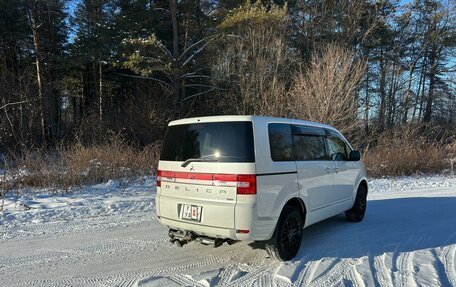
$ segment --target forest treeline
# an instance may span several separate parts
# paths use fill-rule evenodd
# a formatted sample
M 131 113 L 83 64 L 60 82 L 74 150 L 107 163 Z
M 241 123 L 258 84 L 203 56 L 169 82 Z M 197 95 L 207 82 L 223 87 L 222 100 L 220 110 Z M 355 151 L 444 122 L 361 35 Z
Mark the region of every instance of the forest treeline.
M 290 117 L 320 121 L 337 126 L 364 148 L 379 142 L 381 135 L 393 135 L 399 130 L 420 125 L 419 136 L 429 130 L 432 140 L 450 140 L 455 134 L 456 101 L 455 4 L 452 0 L 417 0 L 413 1 L 373 0 L 342 1 L 328 0 L 306 0 L 245 2 L 241 0 L 204 1 L 200 0 L 84 0 L 74 1 L 52 0 L 0 0 L 0 151 L 16 151 L 24 148 L 53 147 L 62 142 L 92 144 L 101 144 L 112 134 L 122 134 L 128 141 L 144 146 L 160 140 L 167 122 L 173 119 L 192 116 L 227 114 L 251 114 Z

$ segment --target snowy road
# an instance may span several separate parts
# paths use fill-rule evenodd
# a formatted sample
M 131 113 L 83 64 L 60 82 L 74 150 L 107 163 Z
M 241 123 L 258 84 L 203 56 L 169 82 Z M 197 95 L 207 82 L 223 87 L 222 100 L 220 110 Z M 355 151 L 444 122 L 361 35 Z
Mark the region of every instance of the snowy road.
M 0 286 L 215 286 L 451 286 L 456 286 L 456 179 L 447 179 L 440 177 L 408 178 L 394 180 L 372 180 L 366 219 L 358 224 L 349 223 L 340 215 L 305 229 L 301 249 L 296 259 L 287 263 L 279 263 L 269 259 L 261 246 L 246 242 L 214 248 L 194 243 L 181 248 L 172 245 L 167 241 L 166 230 L 154 220 L 154 195 L 151 180 L 127 185 L 115 182 L 94 186 L 67 196 L 49 197 L 38 192 L 20 197 L 12 195 L 7 198 L 5 211 L 0 213 Z M 27 206 L 33 208 L 25 212 Z

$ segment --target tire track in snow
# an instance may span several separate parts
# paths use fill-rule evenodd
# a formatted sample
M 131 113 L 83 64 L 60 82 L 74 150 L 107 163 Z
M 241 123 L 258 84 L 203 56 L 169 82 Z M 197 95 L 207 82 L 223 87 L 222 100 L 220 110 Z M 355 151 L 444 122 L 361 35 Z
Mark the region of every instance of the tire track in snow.
M 272 260 L 264 266 L 264 264 L 256 267 L 251 267 L 243 263 L 233 263 L 228 265 L 219 275 L 220 280 L 215 284 L 218 286 L 240 286 L 238 285 L 246 286 L 250 284 L 254 284 L 260 282 L 260 287 L 267 283 L 272 282 L 273 278 L 272 274 L 274 269 L 281 263 Z M 194 286 L 187 280 L 195 280 L 190 276 L 181 274 L 179 275 L 163 276 L 159 279 L 167 278 L 179 284 L 182 284 L 186 286 Z M 234 261 L 246 253 L 240 252 L 236 252 L 235 257 L 233 258 L 228 258 L 227 262 Z M 240 272 L 245 272 L 246 274 L 232 281 L 230 280 Z M 194 281 L 199 284 L 201 284 L 197 281 Z
M 17 282 L 16 285 L 31 286 L 58 286 L 65 285 L 69 286 L 80 285 L 96 285 L 105 284 L 108 286 L 120 286 L 121 281 L 122 282 L 133 280 L 140 278 L 167 275 L 165 278 L 169 278 L 177 275 L 170 275 L 176 273 L 181 273 L 187 270 L 202 267 L 208 265 L 219 265 L 230 260 L 226 258 L 219 258 L 216 257 L 200 261 L 196 263 L 192 263 L 183 265 L 156 269 L 148 272 L 138 272 L 124 273 L 102 276 L 72 277 L 73 276 L 62 277 L 58 277 L 53 280 L 26 280 Z
M 396 264 L 398 271 L 396 272 L 395 281 L 393 284 L 394 286 L 405 287 L 418 287 L 414 279 L 413 262 L 414 252 L 402 252 L 397 258 Z
M 141 274 L 134 272 L 136 273 L 128 273 L 112 275 L 103 276 L 85 277 L 66 277 L 56 278 L 53 280 L 46 279 L 36 280 L 26 280 L 15 282 L 15 286 L 37 286 L 41 287 L 46 286 L 107 286 L 126 286 L 125 282 L 129 284 L 137 278 Z
M 68 257 L 75 254 L 75 252 L 71 250 L 52 250 L 44 251 L 43 249 L 44 253 L 42 253 L 26 256 L 17 257 L 9 258 L 2 258 L 3 268 L 7 269 L 16 268 L 22 266 L 30 265 L 34 265 L 38 264 L 42 262 L 49 262 L 54 260 L 58 260 L 62 258 Z
M 236 283 L 239 280 L 246 280 L 253 275 L 254 275 L 261 271 L 264 267 L 263 261 L 265 260 L 264 251 L 260 250 L 251 249 L 245 244 L 234 247 L 228 247 L 233 250 L 231 252 L 222 254 L 225 257 L 227 257 L 227 262 L 231 262 L 223 269 L 221 271 L 218 276 L 220 280 L 217 282 L 217 286 L 232 286 L 233 282 L 230 281 L 234 278 L 241 272 L 245 272 L 246 274 L 234 280 Z M 272 281 L 272 277 L 269 273 L 264 276 L 269 276 L 269 281 Z
M 173 275 L 169 277 L 168 278 L 181 286 L 190 286 L 201 287 L 205 287 L 205 286 L 194 279 L 190 276 L 184 275 Z
M 228 285 L 231 279 L 237 273 L 243 271 L 239 268 L 240 264 L 237 262 L 241 261 L 241 259 L 244 255 L 244 253 L 240 252 L 239 252 L 234 255 L 232 259 L 231 258 L 232 263 L 225 267 L 220 273 L 218 277 L 219 277 L 219 281 L 218 281 L 217 285 L 224 286 Z
M 219 286 L 224 286 L 228 285 L 231 279 L 234 275 L 240 271 L 237 267 L 237 266 L 233 264 L 234 265 L 229 265 L 224 269 L 221 272 L 219 276 L 220 279 L 219 280 L 217 284 Z
M 413 236 L 408 239 L 398 246 L 399 252 L 397 249 L 393 255 L 393 259 L 396 258 L 393 262 L 395 266 L 395 270 L 393 273 L 393 286 L 416 287 L 417 285 L 415 278 L 415 270 L 413 261 L 415 249 L 419 244 L 426 236 L 425 234 L 422 234 L 418 236 Z M 412 250 L 406 252 L 401 250 Z M 397 256 L 398 251 L 399 253 Z
M 256 249 L 255 250 L 251 250 L 250 252 L 245 253 L 241 260 L 242 263 L 246 263 L 251 266 L 258 266 L 262 264 L 266 259 L 266 253 L 264 250 L 260 250 Z
M 441 263 L 448 282 L 452 286 L 456 286 L 456 263 L 455 265 L 456 257 L 456 244 L 453 244 L 442 248 L 442 253 L 440 259 L 439 259 Z
M 442 261 L 444 265 L 444 269 L 447 277 L 453 286 L 456 286 L 456 262 L 455 264 L 456 258 L 456 231 L 449 236 L 449 237 L 447 246 L 443 248 L 444 251 L 442 255 L 443 256 Z
M 434 262 L 433 266 L 436 271 L 437 277 L 442 286 L 454 286 L 456 285 L 450 283 L 450 280 L 445 271 L 445 264 L 441 259 L 441 255 L 440 257 L 437 253 L 437 249 L 433 249 L 429 251 L 434 258 L 435 262 Z M 446 248 L 438 248 L 443 251 L 442 256 L 443 254 L 445 252 L 444 249 Z
M 308 286 L 311 281 L 313 278 L 315 273 L 319 266 L 321 261 L 319 260 L 314 260 L 314 258 L 310 258 L 311 261 L 306 264 L 305 262 L 301 263 L 305 265 L 305 266 L 299 274 L 298 278 L 294 284 L 292 285 L 295 286 Z M 298 265 L 297 270 L 301 270 L 301 265 Z M 305 259 L 304 257 L 303 262 Z
M 88 246 L 80 248 L 55 250 L 51 249 L 47 250 L 46 249 L 37 254 L 26 256 L 7 258 L 2 260 L 6 269 L 15 268 L 20 266 L 35 265 L 43 263 L 49 263 L 53 261 L 58 261 L 66 258 L 70 258 L 74 261 L 81 257 L 88 258 L 87 256 L 91 256 L 98 254 L 109 256 L 115 251 L 125 249 L 135 250 L 137 252 L 146 248 L 151 244 L 155 244 L 160 241 L 157 237 L 157 240 L 146 240 L 148 241 L 135 240 L 133 243 L 128 240 L 121 241 L 115 240 L 115 241 L 102 244 L 98 244 L 93 246 Z M 35 252 L 38 250 L 31 250 Z
M 119 285 L 126 287 L 131 287 L 135 285 L 136 282 L 137 284 L 137 279 L 133 278 L 134 279 L 127 279 Z
M 219 265 L 232 260 L 232 255 L 240 252 L 232 247 L 231 250 L 222 250 L 218 252 L 211 252 L 210 256 L 201 258 L 194 263 L 177 266 L 173 265 L 173 267 L 154 269 L 154 272 L 136 273 L 130 276 L 142 276 L 149 275 L 149 276 L 174 273 L 182 273 L 189 269 L 192 269 L 207 265 Z M 60 282 L 69 285 L 93 283 L 97 285 L 102 282 L 109 286 L 117 286 L 123 282 L 135 279 L 134 277 L 130 277 L 123 274 L 122 276 L 116 275 L 97 277 L 88 276 L 80 279 L 69 276 L 70 277 L 55 277 L 54 281 L 47 283 L 50 285 L 63 285 L 56 283 Z M 123 248 L 121 254 L 118 254 L 112 258 L 111 254 L 105 254 L 104 252 L 96 253 L 91 253 L 89 248 L 85 255 L 87 257 L 95 255 L 97 261 L 104 262 L 99 260 L 105 257 L 110 258 L 106 261 L 110 264 L 117 264 L 125 259 L 122 254 L 131 253 L 129 248 Z M 160 258 L 166 256 L 166 254 L 157 254 L 159 258 L 143 258 L 136 263 L 141 266 L 149 262 L 161 262 Z M 32 280 L 30 281 L 14 282 L 14 284 L 32 285 L 38 286 L 45 285 L 47 281 L 45 280 Z M 195 255 L 196 256 L 201 256 L 200 248 L 196 248 L 190 252 L 185 252 L 183 256 L 186 257 Z M 179 253 L 172 257 L 180 258 L 183 255 Z M 118 246 L 122 247 L 124 245 L 121 244 Z M 80 259 L 75 258 L 76 262 Z M 167 245 L 171 246 L 168 242 Z
M 335 259 L 336 263 L 326 270 L 326 272 L 318 277 L 314 280 L 310 282 L 309 287 L 329 286 L 333 286 L 340 281 L 341 281 L 344 275 L 345 271 L 356 263 L 354 259 L 348 258 L 344 258 L 340 259 Z
M 254 287 L 272 287 L 273 285 L 273 279 L 270 274 L 266 274 L 259 277 L 258 280 L 254 281 L 252 285 Z
M 273 285 L 273 286 L 280 287 L 291 287 L 293 286 L 288 279 L 281 276 L 274 276 L 273 281 L 272 279 Z
M 257 277 L 265 275 L 269 273 L 271 282 L 272 280 L 272 271 L 280 265 L 282 263 L 272 260 L 271 261 L 257 268 L 243 276 L 229 283 L 230 286 L 241 286 L 239 285 L 245 286 L 252 282 L 256 280 Z
M 388 254 L 384 253 L 382 255 L 376 256 L 374 257 L 373 262 L 373 269 L 371 268 L 372 275 L 376 286 L 393 286 L 392 277 L 390 271 L 387 267 L 385 262 L 385 258 Z
M 74 218 L 74 220 L 68 221 L 56 221 L 43 223 L 31 224 L 24 226 L 15 226 L 15 225 L 6 227 L 4 231 L 0 233 L 0 243 L 4 243 L 16 238 L 51 236 L 54 236 L 59 234 L 66 233 L 70 230 L 74 232 L 90 230 L 97 230 L 101 229 L 108 230 L 112 228 L 128 227 L 135 225 L 147 226 L 153 224 L 149 217 L 144 215 L 143 213 L 132 213 L 125 217 L 129 218 L 122 218 L 123 221 L 119 221 L 117 216 L 115 215 L 100 216 L 96 217 L 96 221 L 89 217 L 83 218 Z M 116 217 L 116 221 L 112 219 Z
M 351 283 L 351 286 L 360 287 L 365 287 L 364 281 L 363 280 L 360 274 L 357 270 L 356 268 L 356 264 L 354 265 L 352 265 L 352 266 L 349 271 L 348 271 L 344 277 L 347 280 Z M 361 258 L 357 260 L 359 261 L 363 261 L 367 258 Z

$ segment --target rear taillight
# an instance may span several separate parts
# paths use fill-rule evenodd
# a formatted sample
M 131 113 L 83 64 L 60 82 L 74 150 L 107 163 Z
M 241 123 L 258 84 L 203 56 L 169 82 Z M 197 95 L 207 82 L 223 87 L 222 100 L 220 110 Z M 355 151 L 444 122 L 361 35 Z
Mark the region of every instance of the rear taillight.
M 237 194 L 247 194 L 245 195 L 252 194 L 256 194 L 256 175 L 238 175 L 237 178 Z
M 256 194 L 256 175 L 247 175 L 243 174 L 239 175 L 233 174 L 215 174 L 201 173 L 181 172 L 177 172 L 158 170 L 157 177 L 157 186 L 161 187 L 161 181 L 170 182 L 196 184 L 210 185 L 214 186 L 235 187 L 237 188 L 237 194 L 242 194 L 247 195 Z
M 216 186 L 220 186 L 229 187 L 227 186 L 236 187 L 237 185 L 237 175 L 229 174 L 214 174 L 213 177 L 213 185 Z
M 169 171 L 158 170 L 157 177 L 157 187 L 161 187 L 161 182 L 163 181 L 174 182 L 175 180 L 175 172 Z

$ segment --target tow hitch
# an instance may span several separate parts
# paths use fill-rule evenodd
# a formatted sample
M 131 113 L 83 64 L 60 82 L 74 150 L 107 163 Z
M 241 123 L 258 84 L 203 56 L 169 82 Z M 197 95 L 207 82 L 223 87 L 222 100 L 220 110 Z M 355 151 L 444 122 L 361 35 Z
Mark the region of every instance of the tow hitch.
M 213 247 L 217 247 L 221 246 L 225 241 L 230 245 L 236 242 L 230 239 L 213 238 L 205 236 L 198 235 L 190 231 L 185 231 L 170 229 L 168 233 L 169 238 L 170 242 L 175 244 L 179 247 L 183 246 L 191 241 L 197 241 L 205 245 L 212 245 Z

